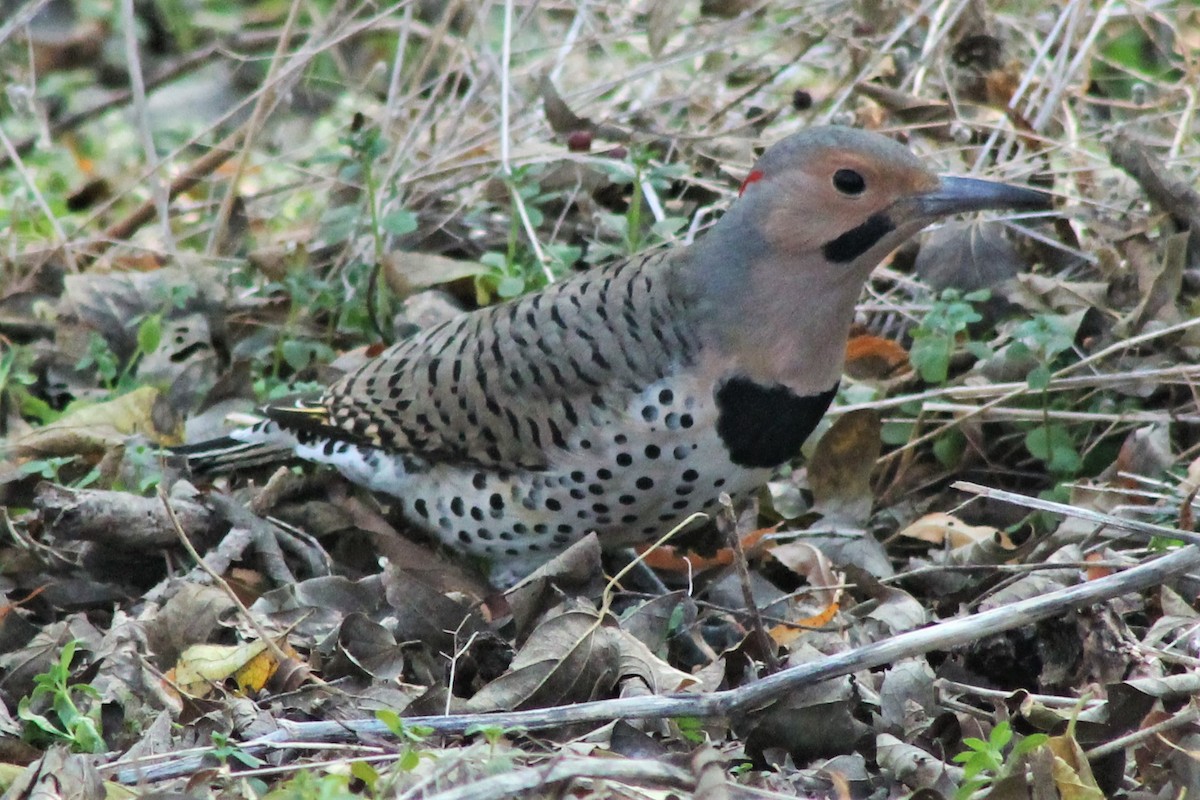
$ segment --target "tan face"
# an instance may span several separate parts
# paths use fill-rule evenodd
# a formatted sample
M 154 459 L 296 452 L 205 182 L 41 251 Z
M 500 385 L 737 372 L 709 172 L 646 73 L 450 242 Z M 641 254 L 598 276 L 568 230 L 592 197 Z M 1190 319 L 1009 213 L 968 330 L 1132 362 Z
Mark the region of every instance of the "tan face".
M 759 191 L 771 194 L 759 229 L 775 249 L 795 253 L 818 250 L 875 219 L 875 225 L 889 224 L 895 228 L 905 228 L 919 220 L 898 218 L 889 212 L 898 200 L 936 190 L 939 178 L 918 165 L 889 163 L 870 154 L 843 149 L 827 148 L 797 166 L 764 176 L 746 187 L 745 198 L 753 200 L 750 193 Z

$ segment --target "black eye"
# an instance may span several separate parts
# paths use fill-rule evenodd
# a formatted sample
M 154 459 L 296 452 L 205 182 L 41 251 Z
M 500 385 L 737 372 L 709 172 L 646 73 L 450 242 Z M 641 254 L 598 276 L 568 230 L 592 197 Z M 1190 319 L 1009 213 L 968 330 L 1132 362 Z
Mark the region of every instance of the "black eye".
M 859 195 L 865 190 L 866 186 L 864 178 L 856 171 L 849 169 L 839 169 L 834 173 L 832 181 L 836 189 L 840 192 L 847 195 Z

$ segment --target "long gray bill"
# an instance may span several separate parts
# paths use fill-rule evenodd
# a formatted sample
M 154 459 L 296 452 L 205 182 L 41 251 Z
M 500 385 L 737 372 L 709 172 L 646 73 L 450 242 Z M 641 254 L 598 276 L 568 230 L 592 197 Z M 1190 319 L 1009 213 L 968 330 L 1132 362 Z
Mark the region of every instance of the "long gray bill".
M 1008 184 L 972 178 L 955 176 L 943 176 L 936 190 L 915 198 L 923 214 L 937 217 L 966 212 L 991 209 L 1036 210 L 1049 210 L 1052 206 L 1052 196 L 1040 191 Z

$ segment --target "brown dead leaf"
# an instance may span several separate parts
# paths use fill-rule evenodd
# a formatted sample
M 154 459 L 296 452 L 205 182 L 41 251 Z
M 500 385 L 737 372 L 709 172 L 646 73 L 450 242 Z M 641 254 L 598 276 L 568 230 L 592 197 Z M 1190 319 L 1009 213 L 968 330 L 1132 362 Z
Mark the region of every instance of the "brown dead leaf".
M 768 556 L 798 576 L 803 577 L 810 586 L 804 603 L 794 602 L 789 605 L 789 609 L 801 613 L 811 612 L 807 616 L 790 619 L 785 623 L 773 626 L 769 632 L 776 643 L 786 646 L 803 634 L 804 629 L 824 626 L 832 621 L 840 609 L 840 599 L 844 590 L 843 576 L 835 570 L 829 559 L 817 548 L 808 543 L 795 541 L 771 547 L 767 550 Z
M 94 67 L 103 54 L 105 43 L 111 32 L 111 26 L 105 21 L 92 19 L 79 21 L 71 28 L 41 25 L 29 30 L 27 44 L 33 59 L 32 68 L 37 75 L 54 71 Z
M 874 82 L 861 82 L 855 85 L 855 90 L 884 107 L 902 122 L 927 124 L 934 123 L 947 123 L 955 119 L 955 109 L 945 102 L 935 101 L 920 97 Z
M 775 698 L 763 708 L 755 710 L 736 722 L 737 733 L 744 739 L 747 752 L 753 754 L 768 748 L 781 748 L 799 763 L 806 763 L 814 758 L 827 757 L 852 751 L 855 742 L 871 730 L 854 716 L 855 691 L 850 678 L 839 678 L 795 689 Z M 810 650 L 792 657 L 820 657 Z
M 0 784 L 6 788 L 5 798 L 31 800 L 131 800 L 142 795 L 114 782 L 104 782 L 90 756 L 82 754 L 70 754 L 65 744 L 49 749 L 40 759 L 23 770 L 14 767 L 8 775 L 0 774 Z
M 680 692 L 697 684 L 697 680 L 687 673 L 673 667 L 653 653 L 644 643 L 626 631 L 619 629 L 614 632 L 620 652 L 620 673 L 622 677 L 635 676 L 641 679 L 654 695 Z
M 429 645 L 434 652 L 455 652 L 474 634 L 482 634 L 487 626 L 477 610 L 421 580 L 417 574 L 390 565 L 383 577 L 386 598 L 396 617 L 392 630 L 395 637 L 402 641 L 420 641 Z
M 1131 263 L 1137 271 L 1140 300 L 1137 306 L 1127 317 L 1116 324 L 1113 329 L 1116 336 L 1121 337 L 1131 336 L 1142 332 L 1146 325 L 1152 322 L 1166 327 L 1179 322 L 1182 318 L 1177 302 L 1182 285 L 1183 274 L 1187 264 L 1187 252 L 1189 233 L 1185 231 L 1168 237 L 1160 254 L 1153 251 L 1149 243 L 1136 240 L 1126 241 L 1126 249 Z
M 875 746 L 879 765 L 904 786 L 921 790 L 909 796 L 916 798 L 952 797 L 957 787 L 962 781 L 962 769 L 932 757 L 929 752 L 888 733 L 881 733 L 876 737 Z
M 847 344 L 845 368 L 846 373 L 855 378 L 862 380 L 887 378 L 909 366 L 909 354 L 903 346 L 893 340 L 871 335 L 859 335 L 851 337 Z
M 542 77 L 539 87 L 543 102 L 543 108 L 547 121 L 555 133 L 563 135 L 579 131 L 590 131 L 594 126 L 593 121 L 578 116 L 563 99 L 548 74 Z
M 687 4 L 684 0 L 650 0 L 646 27 L 649 50 L 654 57 L 660 56 L 670 38 L 679 26 L 679 19 L 680 15 Z
M 344 674 L 337 667 L 337 662 L 343 658 L 363 673 L 379 680 L 392 681 L 403 674 L 405 662 L 404 654 L 395 637 L 387 628 L 357 611 L 346 616 L 339 630 L 337 638 L 338 653 L 329 669 L 330 675 Z
M 1108 304 L 1109 283 L 1100 281 L 1067 281 L 1058 276 L 1023 273 L 1000 289 L 998 293 L 1007 300 L 1032 313 L 1051 312 L 1061 314 L 1068 314 L 1091 309 L 1106 309 Z
M 83 407 L 29 433 L 10 443 L 11 452 L 18 457 L 29 458 L 84 455 L 99 456 L 114 447 L 123 445 L 129 436 L 142 434 L 156 444 L 167 446 L 182 443 L 182 422 L 154 387 L 142 387 L 112 400 Z
M 601 618 L 593 609 L 582 608 L 562 609 L 545 617 L 532 632 L 513 660 L 510 671 L 482 688 L 466 705 L 470 712 L 526 709 L 599 699 L 610 692 L 621 673 L 623 651 L 621 637 L 610 619 Z
M 815 498 L 814 509 L 828 517 L 856 523 L 864 522 L 869 515 L 874 499 L 871 487 L 871 475 L 882 448 L 881 423 L 878 413 L 869 408 L 841 415 L 818 442 L 808 464 L 808 477 Z
M 515 640 L 519 644 L 524 642 L 527 634 L 541 622 L 545 610 L 554 607 L 564 595 L 589 596 L 598 592 L 603 584 L 604 574 L 598 537 L 593 533 L 586 536 L 550 561 L 540 567 L 504 594 L 516 628 Z
M 145 628 L 149 647 L 159 665 L 163 666 L 176 662 L 184 650 L 195 644 L 208 641 L 218 626 L 218 621 L 236 606 L 226 593 L 217 587 L 189 583 L 183 585 L 170 599 L 166 601 L 156 615 L 145 621 Z
M 643 562 L 653 569 L 690 575 L 704 570 L 728 566 L 734 563 L 734 553 L 731 547 L 720 548 L 711 556 L 704 556 L 667 545 L 656 547 L 652 545 L 643 545 L 635 548 L 638 553 L 645 553 Z M 740 539 L 742 549 L 748 554 L 757 549 L 765 537 L 777 531 L 782 523 L 753 531 Z
M 901 530 L 897 535 L 924 541 L 939 546 L 947 545 L 952 548 L 965 547 L 988 541 L 999 541 L 1005 549 L 1014 550 L 1015 546 L 1007 534 L 991 526 L 971 526 L 949 513 L 935 512 L 923 516 Z
M 1152 502 L 1140 491 L 1145 485 L 1136 476 L 1157 478 L 1176 462 L 1171 449 L 1171 437 L 1168 425 L 1144 425 L 1132 431 L 1126 436 L 1115 460 L 1092 480 L 1079 482 L 1071 490 L 1071 503 L 1106 512 L 1124 505 L 1143 505 Z
M 700 15 L 713 16 L 729 19 L 734 18 L 756 7 L 756 0 L 701 0 Z
M 1072 733 L 1051 737 L 1046 745 L 1054 755 L 1053 776 L 1055 786 L 1062 797 L 1074 800 L 1104 800 L 1105 796 L 1097 784 L 1087 757 Z
M 488 269 L 478 262 L 455 259 L 431 253 L 412 251 L 393 251 L 383 255 L 383 276 L 390 289 L 401 297 L 406 297 L 420 290 L 442 285 L 466 278 L 471 278 L 485 273 Z
M 1003 225 L 997 222 L 973 221 L 969 222 L 948 222 L 927 235 L 918 253 L 915 265 L 915 273 L 937 292 L 950 287 L 965 292 L 993 288 L 1025 271 L 1029 265 L 1005 234 Z

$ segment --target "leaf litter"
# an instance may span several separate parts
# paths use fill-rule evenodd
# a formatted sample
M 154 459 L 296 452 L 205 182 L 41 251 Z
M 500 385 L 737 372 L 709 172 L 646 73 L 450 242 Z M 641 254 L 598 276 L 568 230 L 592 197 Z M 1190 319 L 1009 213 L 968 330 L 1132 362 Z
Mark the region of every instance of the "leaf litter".
M 1196 747 L 1196 564 L 1098 604 L 1069 602 L 1034 622 L 1016 617 L 997 632 L 917 646 L 853 670 L 860 653 L 1068 592 L 1113 581 L 1190 540 L 1198 481 L 1196 176 L 1200 145 L 1194 126 L 1198 11 L 1183 2 L 1133 9 L 1097 2 L 1034 10 L 1000 3 L 876 3 L 818 12 L 807 4 L 651 2 L 577 5 L 414 4 L 387 11 L 352 4 L 287 22 L 276 7 L 212 5 L 209 16 L 169 24 L 157 8 L 36 14 L 0 31 L 0 55 L 14 76 L 0 159 L 6 246 L 0 259 L 0 498 L 5 534 L 0 547 L 0 730 L 7 797 L 187 791 L 192 796 L 644 796 L 657 790 L 708 796 L 863 796 L 923 790 L 930 796 L 1173 797 L 1191 785 Z M 225 416 L 325 382 L 410 331 L 632 250 L 689 239 L 721 212 L 759 147 L 799 127 L 833 120 L 893 132 L 942 169 L 1041 182 L 1062 200 L 1048 218 L 946 223 L 878 269 L 861 306 L 841 397 L 802 461 L 771 482 L 756 511 L 720 525 L 741 547 L 717 540 L 643 554 L 658 579 L 604 562 L 590 538 L 503 596 L 419 541 L 371 497 L 339 482 L 283 468 L 192 487 L 160 454 L 181 432 L 218 434 Z M 850 671 L 787 687 L 727 714 L 704 702 L 832 661 L 847 658 Z M 469 732 L 433 732 L 442 714 L 546 709 L 545 718 L 492 716 Z M 126 89 L 130 69 L 147 79 L 148 103 Z M 160 162 L 148 164 L 136 131 L 152 135 Z M 137 22 L 137 61 L 116 31 Z M 652 712 L 662 694 L 683 699 L 670 715 Z M 379 729 L 345 737 L 380 711 Z M 206 558 L 199 570 L 180 537 Z

